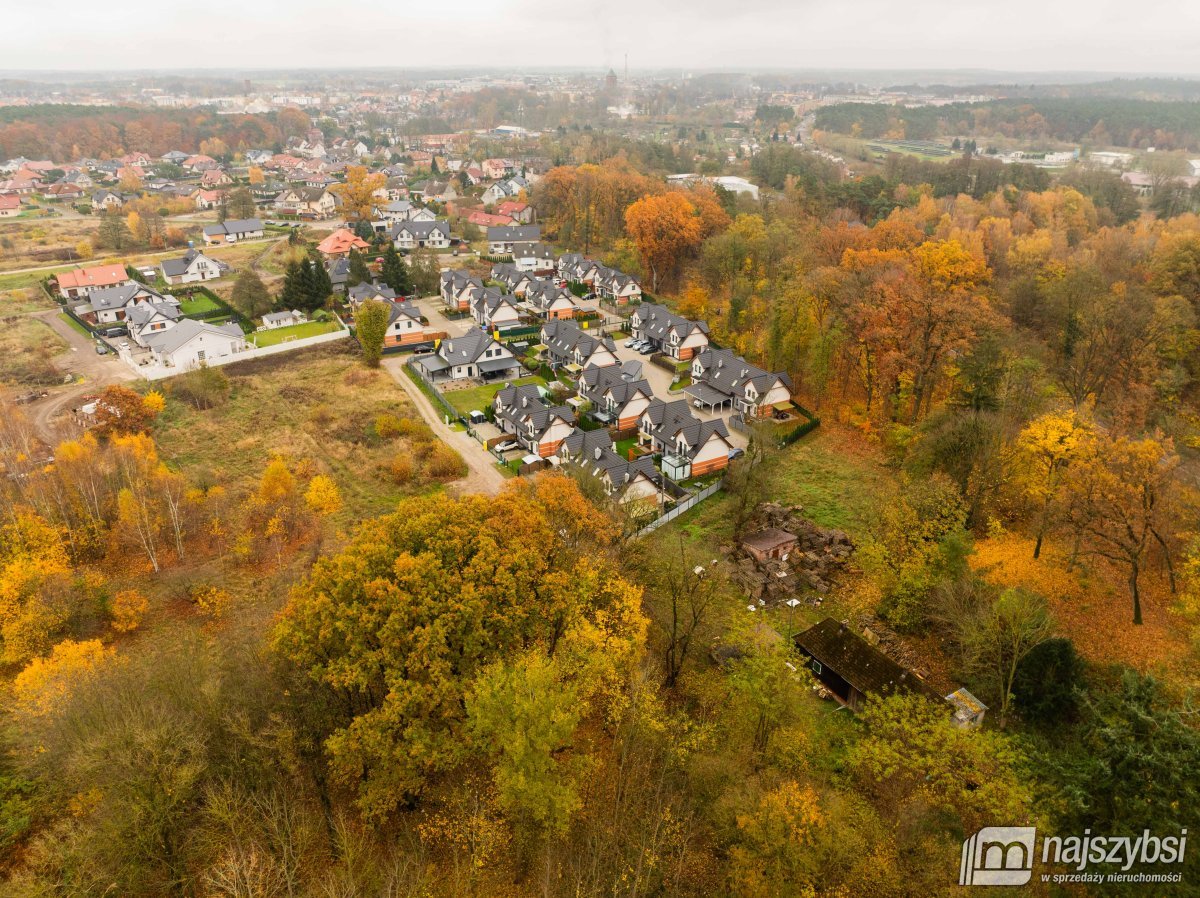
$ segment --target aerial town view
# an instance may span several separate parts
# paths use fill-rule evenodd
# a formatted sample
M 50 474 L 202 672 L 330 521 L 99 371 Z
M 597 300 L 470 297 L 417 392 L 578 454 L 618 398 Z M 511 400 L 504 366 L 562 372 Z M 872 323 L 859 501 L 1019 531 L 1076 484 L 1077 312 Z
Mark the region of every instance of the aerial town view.
M 137 0 L 105 10 L 67 0 L 5 10 L 0 74 L 0 898 L 941 898 L 974 894 L 1183 898 L 1200 894 L 1200 12 L 1163 1 L 970 8 L 943 0 L 846 8 L 824 3 L 554 5 L 532 0 L 422 9 L 386 4 L 344 15 L 313 3 L 172 8 Z

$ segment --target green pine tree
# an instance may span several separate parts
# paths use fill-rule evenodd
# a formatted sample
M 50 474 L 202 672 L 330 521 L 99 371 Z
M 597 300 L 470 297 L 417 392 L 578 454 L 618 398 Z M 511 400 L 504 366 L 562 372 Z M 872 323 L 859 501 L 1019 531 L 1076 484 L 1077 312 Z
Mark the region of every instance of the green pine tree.
M 362 283 L 369 283 L 372 279 L 370 271 L 364 258 L 356 249 L 351 249 L 348 256 L 349 264 L 349 269 L 347 283 L 347 287 L 352 287 Z
M 398 294 L 403 295 L 410 295 L 413 291 L 413 285 L 407 266 L 393 244 L 389 243 L 383 258 L 382 271 L 382 280 Z
M 312 311 L 322 307 L 325 301 L 325 297 L 320 296 L 314 265 L 310 259 L 306 258 L 300 263 L 297 281 L 302 304 L 296 308 Z
M 279 295 L 278 305 L 282 308 L 290 310 L 306 307 L 306 298 L 303 291 L 301 269 L 300 264 L 294 261 L 287 266 L 283 287 Z
M 327 269 L 320 261 L 314 261 L 313 266 L 313 274 L 314 300 L 319 307 L 324 306 L 333 292 L 333 286 Z

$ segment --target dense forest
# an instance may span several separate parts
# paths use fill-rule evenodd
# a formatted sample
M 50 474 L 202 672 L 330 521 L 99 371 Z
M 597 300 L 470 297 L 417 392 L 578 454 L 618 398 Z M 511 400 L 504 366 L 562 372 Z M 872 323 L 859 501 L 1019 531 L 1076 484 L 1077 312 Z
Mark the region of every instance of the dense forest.
M 816 112 L 815 125 L 819 129 L 869 138 L 931 139 L 954 136 L 974 136 L 982 141 L 994 137 L 1085 143 L 1097 146 L 1118 146 L 1143 149 L 1154 147 L 1161 150 L 1200 150 L 1200 102 L 1153 102 L 1119 98 L 1041 98 L 1009 99 L 973 104 L 958 103 L 942 106 L 906 108 L 878 104 L 848 103 L 823 107 Z
M 200 153 L 202 142 L 218 141 L 233 152 L 254 148 L 275 148 L 286 138 L 302 134 L 311 126 L 308 116 L 298 110 L 288 109 L 269 115 L 219 115 L 210 109 L 188 110 L 151 110 L 140 108 L 55 105 L 0 108 L 0 157 L 7 158 L 22 156 L 33 159 L 74 160 L 84 157 L 111 158 L 134 152 L 144 152 L 156 157 L 173 150 Z

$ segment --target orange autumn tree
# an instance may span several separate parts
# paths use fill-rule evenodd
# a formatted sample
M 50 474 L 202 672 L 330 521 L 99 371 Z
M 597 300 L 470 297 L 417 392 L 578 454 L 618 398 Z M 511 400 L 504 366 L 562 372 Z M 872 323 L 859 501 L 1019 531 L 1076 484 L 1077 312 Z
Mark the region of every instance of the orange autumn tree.
M 659 195 L 643 197 L 628 207 L 625 213 L 626 230 L 633 240 L 644 268 L 651 276 L 651 289 L 656 292 L 660 285 L 674 281 L 684 260 L 698 250 L 705 236 L 705 223 L 694 204 L 681 192 L 674 191 Z
M 1194 496 L 1185 493 L 1179 481 L 1180 460 L 1170 439 L 1147 437 L 1139 439 L 1105 434 L 1099 438 L 1095 450 L 1076 460 L 1068 469 L 1065 485 L 1071 496 L 1067 518 L 1084 552 L 1107 559 L 1125 570 L 1133 609 L 1133 624 L 1142 625 L 1141 576 L 1157 555 L 1167 569 L 1171 591 L 1175 592 L 1173 532 L 1182 518 L 1185 503 L 1194 502 Z
M 370 221 L 373 206 L 377 200 L 375 193 L 385 187 L 387 182 L 386 174 L 378 173 L 370 174 L 366 167 L 353 165 L 346 168 L 346 181 L 330 188 L 333 193 L 340 197 L 349 217 L 356 220 Z

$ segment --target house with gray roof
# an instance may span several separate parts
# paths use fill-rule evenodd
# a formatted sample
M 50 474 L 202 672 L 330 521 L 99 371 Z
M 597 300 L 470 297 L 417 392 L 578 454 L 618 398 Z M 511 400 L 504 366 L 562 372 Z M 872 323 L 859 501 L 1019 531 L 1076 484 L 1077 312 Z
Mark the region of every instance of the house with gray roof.
M 636 429 L 642 413 L 654 398 L 653 390 L 646 379 L 628 377 L 619 365 L 587 367 L 581 374 L 578 383 L 579 397 L 591 403 L 591 415 L 602 423 L 615 428 L 620 432 L 630 432 Z
M 476 292 L 482 291 L 486 287 L 481 279 L 472 275 L 467 270 L 454 269 L 441 272 L 439 283 L 439 292 L 443 301 L 447 308 L 453 311 L 469 311 L 471 307 L 471 301 Z
M 211 361 L 235 355 L 250 348 L 240 327 L 232 323 L 216 325 L 190 319 L 183 319 L 170 329 L 147 336 L 145 344 L 158 364 L 183 371 L 195 369 Z
M 502 293 L 494 288 L 486 288 L 475 293 L 471 301 L 471 313 L 477 324 L 481 327 L 491 330 L 501 330 L 516 327 L 521 324 L 521 313 L 514 295 Z
M 260 238 L 264 236 L 263 222 L 257 218 L 250 219 L 228 220 L 222 223 L 205 226 L 203 230 L 204 239 L 208 245 L 215 245 L 237 242 L 243 240 Z
M 581 328 L 572 321 L 555 319 L 544 322 L 540 334 L 541 341 L 546 347 L 547 358 L 552 368 L 562 367 L 580 371 L 590 366 L 619 365 L 615 344 L 611 337 L 591 333 Z
M 650 342 L 656 349 L 676 360 L 686 360 L 709 345 L 707 322 L 690 320 L 675 314 L 664 306 L 652 303 L 641 303 L 631 314 L 629 321 L 633 336 L 637 339 Z
M 511 252 L 513 259 L 513 263 L 519 271 L 530 272 L 545 275 L 556 271 L 556 257 L 553 249 L 549 244 L 538 241 L 519 241 L 514 243 Z
M 527 284 L 524 297 L 526 303 L 541 319 L 572 319 L 582 311 L 574 295 L 567 289 L 547 280 L 533 280 Z
M 663 454 L 663 472 L 676 481 L 724 469 L 734 448 L 724 421 L 720 419 L 702 420 L 694 418 L 686 398 L 669 402 L 653 399 L 643 412 L 639 424 L 639 444 L 646 445 Z
M 146 346 L 149 337 L 170 329 L 177 325 L 183 318 L 179 305 L 165 302 L 148 302 L 134 303 L 127 308 L 126 323 L 130 337 L 140 346 Z
M 515 243 L 537 242 L 541 240 L 541 230 L 539 225 L 507 225 L 489 227 L 486 232 L 490 255 L 511 255 Z
M 760 417 L 790 407 L 792 382 L 787 374 L 779 372 L 771 373 L 748 362 L 728 349 L 716 349 L 709 347 L 692 356 L 692 384 L 683 390 L 700 407 L 712 410 L 731 408 L 747 417 Z
M 196 249 L 190 249 L 182 257 L 164 260 L 160 265 L 160 270 L 165 281 L 169 284 L 177 284 L 199 282 L 220 278 L 229 271 L 229 266 L 219 260 L 211 259 Z
M 357 309 L 362 303 L 371 300 L 390 302 L 395 302 L 399 297 L 391 287 L 385 284 L 367 283 L 360 283 L 347 290 L 347 300 L 353 311 Z
M 451 246 L 451 235 L 449 223 L 445 221 L 406 221 L 398 223 L 390 230 L 389 235 L 397 249 L 406 250 L 421 248 L 443 249 Z
M 109 324 L 124 320 L 135 305 L 142 304 L 158 305 L 179 307 L 179 300 L 169 294 L 163 294 L 146 285 L 136 282 L 131 282 L 124 285 L 95 289 L 88 294 L 86 303 L 76 307 L 76 312 L 86 319 L 97 325 Z
M 617 498 L 622 503 L 643 500 L 658 504 L 662 499 L 665 485 L 661 474 L 654 465 L 652 455 L 642 455 L 624 459 L 614 451 L 614 444 L 607 430 L 584 431 L 576 428 L 561 442 L 557 454 L 562 463 L 576 465 L 599 481 L 607 495 Z
M 444 338 L 434 354 L 419 357 L 412 363 L 419 367 L 426 376 L 435 381 L 455 379 L 478 379 L 486 381 L 494 381 L 520 377 L 525 371 L 510 350 L 493 339 L 491 335 L 481 330 L 472 328 L 465 335 Z
M 552 406 L 542 398 L 541 390 L 536 384 L 508 385 L 497 392 L 493 398 L 494 419 L 498 427 L 506 433 L 512 434 L 525 450 L 544 459 L 557 453 L 563 441 L 574 428 L 574 412 L 569 406 Z
M 522 298 L 535 279 L 528 273 L 520 271 L 513 263 L 502 262 L 493 264 L 490 274 L 490 279 L 503 285 L 506 291 Z

